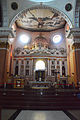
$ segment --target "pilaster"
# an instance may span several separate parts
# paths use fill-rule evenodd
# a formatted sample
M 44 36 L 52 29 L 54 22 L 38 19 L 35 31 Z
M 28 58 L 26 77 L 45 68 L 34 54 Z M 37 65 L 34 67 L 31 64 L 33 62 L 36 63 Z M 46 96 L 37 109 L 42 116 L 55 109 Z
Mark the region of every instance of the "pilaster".
M 33 64 L 33 59 L 31 59 L 31 63 L 30 68 L 31 66 L 30 70 L 31 68 L 31 75 L 32 77 L 32 72 L 33 66 L 32 68 Z
M 19 60 L 19 65 L 18 63 L 19 70 L 18 71 L 18 75 L 20 75 L 20 71 L 21 65 L 21 60 Z
M 72 48 L 73 60 L 73 66 L 72 66 L 74 70 L 73 69 L 75 83 L 78 84 L 76 83 L 80 82 L 80 29 L 78 28 L 73 28 L 75 29 L 71 29 L 70 32 L 69 37 L 71 37 L 72 35 L 73 40 L 72 44 Z
M 15 70 L 16 64 L 16 60 L 14 60 L 13 69 L 13 75 L 15 75 Z
M 24 58 L 24 75 L 25 77 L 26 65 L 26 60 Z
M 49 62 L 49 66 L 50 70 L 49 68 L 50 72 L 50 73 L 49 73 L 51 77 L 51 60 Z
M 5 85 L 3 84 L 6 83 L 7 79 L 7 72 L 9 72 L 9 66 L 8 61 L 9 63 L 8 59 L 9 61 L 9 46 L 10 48 L 9 42 L 9 38 L 14 36 L 13 32 L 12 34 L 12 29 L 10 28 L 4 27 L 0 27 L 0 86 L 1 86 Z
M 62 76 L 62 61 L 60 59 L 60 76 Z
M 50 74 L 50 59 L 48 59 L 48 77 Z
M 67 61 L 65 59 L 65 64 L 64 62 L 65 66 L 66 69 L 65 70 L 66 77 L 68 73 L 67 72 Z

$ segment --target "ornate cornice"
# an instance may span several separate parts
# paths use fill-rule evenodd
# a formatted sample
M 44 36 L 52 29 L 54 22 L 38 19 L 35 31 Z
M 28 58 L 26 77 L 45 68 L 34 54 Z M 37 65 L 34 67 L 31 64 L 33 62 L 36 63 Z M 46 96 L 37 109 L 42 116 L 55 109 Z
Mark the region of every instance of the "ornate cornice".
M 0 37 L 5 37 L 3 38 L 8 37 L 14 37 L 15 36 L 14 32 L 11 28 L 5 27 L 0 27 Z
M 14 51 L 14 55 L 17 56 L 66 56 L 67 54 L 66 53 L 66 49 L 63 48 L 59 49 L 56 48 L 52 49 L 42 49 L 44 48 L 40 49 L 34 49 L 30 50 L 26 49 L 16 48 Z
M 67 37 L 68 37 L 68 38 L 72 36 L 75 37 L 79 37 L 80 35 L 80 28 L 71 28 L 69 33 Z

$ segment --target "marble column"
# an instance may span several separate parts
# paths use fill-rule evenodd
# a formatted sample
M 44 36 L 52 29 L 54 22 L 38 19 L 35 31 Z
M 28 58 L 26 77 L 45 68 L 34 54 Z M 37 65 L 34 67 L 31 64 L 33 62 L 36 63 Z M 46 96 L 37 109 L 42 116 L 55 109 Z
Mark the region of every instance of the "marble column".
M 51 77 L 51 59 L 49 62 L 49 74 Z
M 55 69 L 57 69 L 57 60 L 55 58 Z
M 32 73 L 33 79 L 35 82 L 35 63 L 36 59 L 34 57 L 32 60 Z
M 24 77 L 26 73 L 25 74 L 26 68 L 26 60 L 24 58 Z
M 31 77 L 32 72 L 31 68 L 32 64 L 32 62 L 30 58 L 29 60 L 29 74 Z
M 16 64 L 16 60 L 14 60 L 13 65 L 13 75 L 15 75 L 15 70 Z
M 47 60 L 48 68 L 48 77 L 50 74 L 50 59 Z
M 60 60 L 60 76 L 62 76 L 62 60 Z
M 65 63 L 65 71 L 66 77 L 68 75 L 67 68 L 67 62 L 66 59 L 64 65 Z
M 33 70 L 32 71 L 33 67 L 33 59 L 31 59 L 31 66 L 30 64 L 31 68 L 30 66 L 31 72 L 31 77 L 33 73 L 32 74 Z
M 20 75 L 20 71 L 21 65 L 21 60 L 19 58 L 18 65 L 18 75 Z

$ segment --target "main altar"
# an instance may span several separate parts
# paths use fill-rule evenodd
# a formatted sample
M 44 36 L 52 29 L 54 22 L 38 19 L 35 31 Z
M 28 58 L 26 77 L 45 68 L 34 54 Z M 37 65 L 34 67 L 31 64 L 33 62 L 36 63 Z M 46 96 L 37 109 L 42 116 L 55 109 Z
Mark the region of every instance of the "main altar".
M 51 82 L 49 81 L 29 81 L 29 84 L 32 89 L 47 89 L 51 87 Z

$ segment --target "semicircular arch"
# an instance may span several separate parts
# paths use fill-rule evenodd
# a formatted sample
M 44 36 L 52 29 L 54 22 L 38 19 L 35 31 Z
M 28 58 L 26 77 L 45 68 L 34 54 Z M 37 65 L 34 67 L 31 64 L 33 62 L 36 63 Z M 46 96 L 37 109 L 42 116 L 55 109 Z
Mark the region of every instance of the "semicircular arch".
M 10 22 L 9 27 L 12 27 L 13 24 L 21 15 L 29 10 L 38 9 L 36 8 L 45 9 L 50 9 L 55 12 L 62 16 L 67 23 L 68 23 L 70 28 L 74 27 L 73 26 L 73 25 L 71 21 L 67 15 L 63 12 L 55 8 L 49 7 L 50 6 L 41 5 L 43 6 L 37 5 L 39 6 L 30 7 L 32 8 L 25 9 L 21 11 L 15 16 L 14 16 Z

